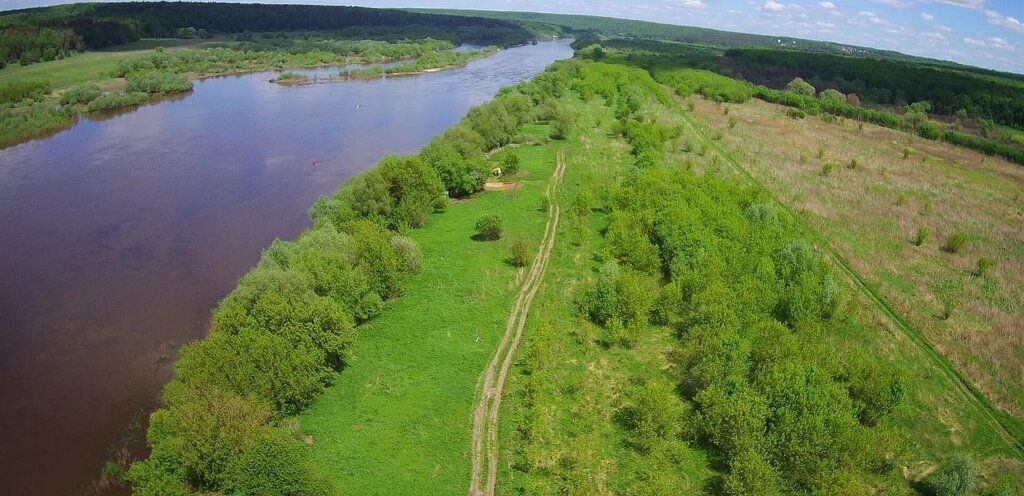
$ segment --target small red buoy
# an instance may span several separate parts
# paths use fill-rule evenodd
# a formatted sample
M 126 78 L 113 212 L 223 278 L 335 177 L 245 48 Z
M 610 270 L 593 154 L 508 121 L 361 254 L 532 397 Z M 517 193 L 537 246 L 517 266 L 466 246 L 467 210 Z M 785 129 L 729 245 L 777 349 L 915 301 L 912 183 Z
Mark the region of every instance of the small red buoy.
M 318 162 L 316 159 L 313 159 L 312 162 L 312 166 L 315 168 L 317 166 Z

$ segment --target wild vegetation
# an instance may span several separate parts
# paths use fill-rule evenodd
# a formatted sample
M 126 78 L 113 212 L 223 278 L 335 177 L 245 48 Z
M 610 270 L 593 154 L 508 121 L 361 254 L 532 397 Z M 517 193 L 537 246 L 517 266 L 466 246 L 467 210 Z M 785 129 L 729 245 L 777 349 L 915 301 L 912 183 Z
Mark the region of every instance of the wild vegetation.
M 270 38 L 274 43 L 247 43 L 228 46 L 165 49 L 158 45 L 143 54 L 126 52 L 115 58 L 102 58 L 105 68 L 95 71 L 93 64 L 84 64 L 90 73 L 64 78 L 49 77 L 61 68 L 31 72 L 32 76 L 18 77 L 0 90 L 0 101 L 13 111 L 0 114 L 0 143 L 5 146 L 72 125 L 79 112 L 106 111 L 137 106 L 150 100 L 140 94 L 160 95 L 191 90 L 193 78 L 213 75 L 282 69 L 288 67 L 307 67 L 388 61 L 419 57 L 414 61 L 385 69 L 389 73 L 408 73 L 455 67 L 494 53 L 495 49 L 454 52 L 452 42 L 428 38 L 393 42 L 372 40 L 342 40 L 321 34 Z M 71 65 L 94 54 L 90 53 L 49 64 Z M 354 69 L 351 74 L 380 74 L 384 69 Z M 61 109 L 33 109 L 34 104 L 61 105 Z
M 655 41 L 610 40 L 607 47 L 594 47 L 580 51 L 585 57 L 645 67 L 660 82 L 673 86 L 681 97 L 697 94 L 719 102 L 742 103 L 753 97 L 796 108 L 789 116 L 797 118 L 807 114 L 849 118 L 915 133 L 927 139 L 938 140 L 970 148 L 1024 165 L 1024 148 L 1013 141 L 1009 133 L 992 133 L 992 120 L 1019 127 L 1020 99 L 1016 97 L 1024 86 L 1024 81 L 1009 76 L 938 67 L 931 64 L 774 49 L 732 49 L 724 51 Z M 832 76 L 844 68 L 849 68 L 843 74 L 863 75 L 870 83 L 857 79 L 851 83 Z M 928 118 L 931 113 L 959 116 L 951 126 Z M 952 99 L 944 81 L 953 81 L 962 91 L 960 99 Z M 818 88 L 801 78 L 801 74 L 819 84 Z M 764 82 L 784 89 L 773 89 L 755 82 Z M 825 76 L 814 71 L 830 68 Z M 745 79 L 734 79 L 731 74 L 741 74 Z M 780 81 L 778 74 L 785 74 L 785 82 Z
M 438 51 L 428 52 L 413 61 L 392 66 L 359 68 L 342 71 L 339 75 L 344 78 L 363 79 L 388 75 L 410 75 L 447 69 L 461 67 L 475 60 L 491 55 L 498 50 L 493 47 L 481 50 L 453 51 Z

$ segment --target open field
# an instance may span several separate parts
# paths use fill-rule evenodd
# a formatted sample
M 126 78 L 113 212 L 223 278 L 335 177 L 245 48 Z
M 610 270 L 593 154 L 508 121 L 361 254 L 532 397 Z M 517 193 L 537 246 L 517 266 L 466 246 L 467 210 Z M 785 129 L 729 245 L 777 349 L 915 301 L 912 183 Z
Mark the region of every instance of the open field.
M 478 382 L 501 337 L 515 296 L 528 269 L 517 269 L 504 262 L 509 253 L 508 240 L 524 238 L 534 253 L 543 233 L 548 212 L 537 209 L 554 167 L 557 142 L 548 145 L 519 148 L 523 161 L 522 188 L 477 194 L 471 200 L 452 203 L 443 215 L 433 217 L 425 227 L 409 233 L 423 250 L 422 272 L 410 279 L 404 295 L 379 317 L 361 327 L 351 362 L 334 385 L 301 417 L 302 429 L 313 436 L 316 462 L 345 492 L 355 494 L 461 494 L 469 484 L 472 416 Z M 484 214 L 498 214 L 503 220 L 507 231 L 500 242 L 484 242 L 472 240 L 474 222 Z M 547 125 L 528 126 L 529 133 L 546 136 Z
M 866 124 L 860 130 L 857 123 L 829 124 L 816 119 L 791 121 L 780 107 L 758 101 L 729 106 L 727 115 L 722 106 L 697 99 L 696 112 L 682 116 L 695 132 L 694 153 L 676 151 L 676 159 L 693 163 L 699 169 L 757 181 L 822 235 L 836 255 L 836 271 L 853 270 L 844 281 L 853 298 L 854 317 L 867 325 L 838 327 L 833 338 L 838 345 L 861 347 L 897 363 L 913 378 L 914 390 L 896 419 L 910 435 L 919 461 L 904 467 L 907 476 L 917 480 L 955 450 L 976 453 L 990 481 L 1009 476 L 1019 484 L 1023 484 L 1019 419 L 995 409 L 984 395 L 971 393 L 970 384 L 961 384 L 959 373 L 933 346 L 948 354 L 969 377 L 1000 400 L 998 404 L 1009 412 L 1019 408 L 1020 372 L 1020 315 L 1020 254 L 1020 210 L 1021 167 L 972 152 Z M 964 253 L 952 254 L 942 249 L 950 233 L 957 229 L 969 230 L 974 241 Z M 977 256 L 990 256 L 1008 273 L 975 275 Z M 917 235 L 915 220 L 928 223 L 933 235 L 919 247 L 910 242 Z M 939 318 L 944 309 L 941 298 L 958 296 L 949 319 Z M 961 284 L 953 295 L 943 285 L 952 280 Z M 971 364 L 985 361 L 1006 367 L 979 368 Z M 913 148 L 909 159 L 903 159 L 904 147 Z M 729 128 L 730 117 L 736 120 L 735 128 Z M 923 330 L 929 342 L 919 341 Z
M 174 48 L 197 48 L 223 45 L 224 41 L 189 39 L 144 39 L 135 42 L 105 50 L 84 52 L 64 59 L 32 64 L 27 66 L 11 65 L 0 70 L 0 80 L 12 82 L 43 81 L 48 82 L 52 90 L 58 90 L 78 84 L 95 82 L 109 87 L 117 69 L 118 62 L 128 57 L 154 52 L 157 47 Z

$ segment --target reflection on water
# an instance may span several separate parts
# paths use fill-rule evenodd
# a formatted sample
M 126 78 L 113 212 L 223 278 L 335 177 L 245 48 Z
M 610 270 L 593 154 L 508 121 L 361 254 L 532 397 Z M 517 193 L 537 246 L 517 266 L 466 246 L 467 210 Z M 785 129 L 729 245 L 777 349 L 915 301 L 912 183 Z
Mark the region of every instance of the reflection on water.
M 273 72 L 198 81 L 193 94 L 102 119 L 82 119 L 77 126 L 51 137 L 0 151 L 0 368 L 0 494 L 65 494 L 95 475 L 135 411 L 152 409 L 171 371 L 174 349 L 204 334 L 211 308 L 229 291 L 275 237 L 292 238 L 308 225 L 306 213 L 318 195 L 330 193 L 344 180 L 374 164 L 386 153 L 412 153 L 460 119 L 471 106 L 490 99 L 500 87 L 530 78 L 554 60 L 572 55 L 566 41 L 506 50 L 464 68 L 425 76 L 290 87 L 267 83 Z

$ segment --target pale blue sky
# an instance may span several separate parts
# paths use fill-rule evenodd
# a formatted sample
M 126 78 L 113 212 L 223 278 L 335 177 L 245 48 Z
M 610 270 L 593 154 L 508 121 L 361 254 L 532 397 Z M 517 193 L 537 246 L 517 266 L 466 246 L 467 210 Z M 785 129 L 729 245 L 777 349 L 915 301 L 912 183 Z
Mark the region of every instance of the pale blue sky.
M 826 40 L 892 50 L 1020 73 L 1024 73 L 1024 0 L 648 0 L 644 1 L 528 0 L 391 0 L 379 1 L 355 0 L 355 4 L 376 7 L 429 7 L 589 14 L 636 19 L 754 33 Z M 0 0 L 0 10 L 59 3 L 45 0 Z M 311 3 L 348 4 L 352 2 L 305 0 L 262 0 L 266 3 Z

